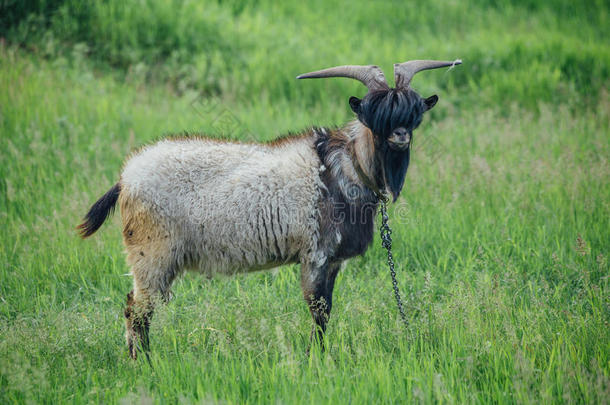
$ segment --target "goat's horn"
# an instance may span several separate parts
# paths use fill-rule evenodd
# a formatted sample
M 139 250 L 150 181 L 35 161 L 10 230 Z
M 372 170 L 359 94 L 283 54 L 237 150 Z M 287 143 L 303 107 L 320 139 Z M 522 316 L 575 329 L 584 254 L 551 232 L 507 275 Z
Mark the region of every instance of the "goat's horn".
M 347 65 L 345 66 L 339 66 L 312 72 L 299 75 L 296 79 L 317 78 L 342 77 L 352 78 L 361 81 L 370 91 L 379 90 L 386 90 L 389 88 L 386 81 L 383 71 L 377 66 L 373 65 L 366 66 L 352 65 Z
M 416 60 L 409 61 L 402 63 L 398 63 L 394 64 L 395 84 L 396 88 L 407 88 L 415 74 L 423 70 L 440 68 L 449 66 L 453 67 L 462 63 L 461 59 L 457 59 L 454 61 Z

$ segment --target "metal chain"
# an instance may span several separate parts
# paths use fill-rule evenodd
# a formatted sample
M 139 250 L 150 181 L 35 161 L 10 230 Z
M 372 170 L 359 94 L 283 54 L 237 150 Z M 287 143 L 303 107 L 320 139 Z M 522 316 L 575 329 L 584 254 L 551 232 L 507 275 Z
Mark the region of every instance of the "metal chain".
M 388 223 L 389 216 L 388 218 L 386 203 L 388 199 L 384 196 L 380 196 L 380 211 L 382 219 L 382 223 L 380 229 L 380 233 L 382 245 L 387 251 L 387 262 L 389 267 L 392 280 L 393 289 L 401 319 L 405 326 L 408 327 L 408 321 L 405 314 L 396 277 L 395 266 L 391 249 L 392 247 L 392 240 L 391 235 L 392 231 Z

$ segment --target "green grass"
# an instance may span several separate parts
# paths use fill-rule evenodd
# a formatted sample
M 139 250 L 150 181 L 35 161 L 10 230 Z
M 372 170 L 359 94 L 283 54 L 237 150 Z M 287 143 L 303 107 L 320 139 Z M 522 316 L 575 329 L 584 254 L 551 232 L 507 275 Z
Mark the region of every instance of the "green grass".
M 469 1 L 326 5 L 233 2 L 111 1 L 86 3 L 41 0 L 1 3 L 0 107 L 0 403 L 114 402 L 343 403 L 607 403 L 610 396 L 610 296 L 609 292 L 610 202 L 610 67 L 608 8 L 606 2 Z M 129 361 L 123 338 L 122 306 L 130 286 L 117 216 L 89 241 L 80 240 L 73 229 L 89 206 L 115 182 L 126 154 L 169 133 L 189 131 L 222 135 L 216 118 L 230 116 L 235 123 L 224 137 L 266 139 L 313 125 L 339 125 L 351 119 L 347 97 L 365 94 L 361 85 L 346 80 L 294 81 L 303 71 L 344 63 L 378 63 L 391 78 L 391 63 L 414 58 L 465 59 L 457 69 L 422 73 L 413 84 L 425 96 L 438 92 L 441 100 L 416 133 L 416 145 L 403 194 L 390 212 L 400 284 L 411 324 L 406 332 L 400 323 L 378 237 L 365 256 L 351 260 L 339 275 L 328 336 L 329 351 L 306 356 L 311 320 L 300 293 L 298 266 L 211 280 L 189 274 L 174 284 L 175 299 L 156 313 L 152 328 L 152 364 Z M 30 14 L 23 4 L 39 11 Z

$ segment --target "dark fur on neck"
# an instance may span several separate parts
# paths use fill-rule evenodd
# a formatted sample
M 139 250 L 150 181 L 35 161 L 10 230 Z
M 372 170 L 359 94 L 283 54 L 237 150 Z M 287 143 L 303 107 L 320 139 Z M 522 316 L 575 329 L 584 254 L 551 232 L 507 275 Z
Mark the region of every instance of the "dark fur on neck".
M 322 128 L 314 129 L 316 149 L 321 162 L 325 168 L 320 175 L 326 188 L 320 201 L 320 211 L 323 221 L 320 234 L 324 244 L 330 247 L 329 256 L 335 259 L 344 259 L 365 253 L 372 240 L 374 232 L 374 219 L 377 210 L 378 200 L 373 191 L 360 180 L 354 166 L 355 155 L 354 148 L 362 147 L 355 138 L 367 134 L 357 132 L 367 130 L 362 126 L 352 122 L 345 127 L 337 130 L 329 130 Z M 375 173 L 377 169 L 368 167 L 366 171 Z

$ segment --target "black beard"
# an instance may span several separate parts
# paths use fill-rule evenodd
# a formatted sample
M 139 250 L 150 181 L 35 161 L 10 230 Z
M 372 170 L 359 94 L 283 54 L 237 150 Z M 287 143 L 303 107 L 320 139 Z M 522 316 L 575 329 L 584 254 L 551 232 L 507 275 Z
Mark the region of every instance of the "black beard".
M 386 149 L 383 153 L 383 164 L 385 176 L 385 183 L 391 193 L 393 198 L 393 202 L 395 202 L 399 195 L 403 187 L 404 182 L 410 158 L 410 147 L 403 151 L 394 150 L 387 146 Z

